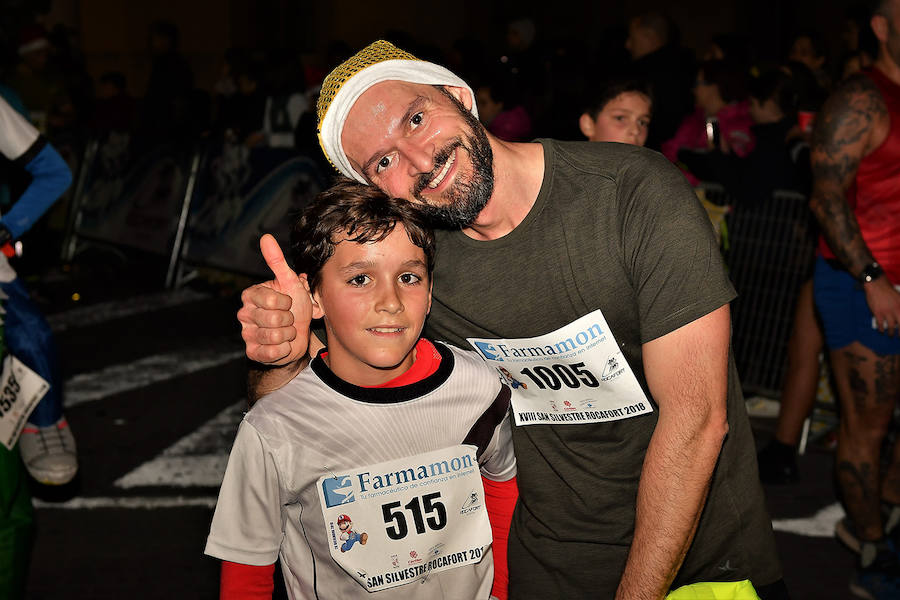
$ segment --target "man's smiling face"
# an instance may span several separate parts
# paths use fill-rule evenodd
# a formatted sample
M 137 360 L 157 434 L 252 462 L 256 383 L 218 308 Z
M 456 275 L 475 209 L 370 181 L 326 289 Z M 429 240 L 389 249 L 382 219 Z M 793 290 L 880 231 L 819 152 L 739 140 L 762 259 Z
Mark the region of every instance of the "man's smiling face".
M 386 81 L 374 85 L 363 93 L 350 110 L 341 134 L 343 148 L 354 168 L 368 180 L 389 195 L 414 201 L 430 217 L 450 226 L 465 227 L 473 224 L 493 192 L 493 164 L 491 147 L 483 128 L 464 103 L 473 102 L 467 91 L 460 88 L 450 88 L 444 91 L 433 86 L 394 81 Z

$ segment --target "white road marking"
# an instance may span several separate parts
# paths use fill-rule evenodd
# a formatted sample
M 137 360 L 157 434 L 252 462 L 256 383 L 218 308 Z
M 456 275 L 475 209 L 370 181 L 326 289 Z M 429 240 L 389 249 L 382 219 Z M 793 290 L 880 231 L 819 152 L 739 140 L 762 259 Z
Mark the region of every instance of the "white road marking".
M 844 510 L 838 502 L 821 509 L 811 517 L 787 519 L 773 519 L 773 526 L 774 530 L 810 537 L 833 537 L 836 523 L 845 516 Z
M 194 372 L 218 366 L 237 359 L 244 356 L 244 351 L 234 349 L 234 344 L 228 343 L 229 350 L 223 350 L 223 345 L 219 344 L 214 349 L 198 349 L 151 356 L 131 363 L 111 366 L 97 371 L 75 375 L 64 383 L 64 404 L 67 408 L 102 399 L 118 393 L 140 388 Z
M 47 316 L 47 320 L 53 332 L 60 332 L 76 328 L 88 326 L 134 315 L 162 309 L 190 302 L 195 302 L 209 298 L 210 295 L 184 288 L 177 290 L 160 292 L 119 300 L 76 307 L 62 312 Z
M 116 487 L 127 488 L 153 486 L 180 487 L 205 486 L 218 488 L 221 484 L 236 431 L 246 407 L 246 400 L 243 399 L 222 411 L 212 419 L 165 450 L 155 458 L 141 465 L 115 482 Z
M 216 504 L 217 498 L 212 496 L 192 497 L 179 496 L 167 497 L 147 497 L 138 496 L 134 497 L 78 497 L 62 503 L 33 500 L 33 507 L 41 509 L 66 509 L 70 510 L 93 509 L 148 509 L 171 508 L 198 507 L 213 509 Z

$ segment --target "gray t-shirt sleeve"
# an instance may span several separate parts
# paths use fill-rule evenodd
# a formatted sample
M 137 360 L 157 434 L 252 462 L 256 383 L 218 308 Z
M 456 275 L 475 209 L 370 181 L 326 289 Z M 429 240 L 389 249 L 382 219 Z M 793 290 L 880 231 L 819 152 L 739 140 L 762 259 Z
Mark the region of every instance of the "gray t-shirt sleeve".
M 621 209 L 625 259 L 637 295 L 640 318 L 640 336 L 643 343 L 664 335 L 709 313 L 732 300 L 736 294 L 729 280 L 710 221 L 695 193 L 682 174 L 661 155 L 654 153 L 643 153 L 640 161 L 626 161 L 620 169 L 617 194 Z
M 279 478 L 274 455 L 262 437 L 252 425 L 245 420 L 240 425 L 228 462 L 205 550 L 206 554 L 224 560 L 247 565 L 262 566 L 274 564 L 277 560 L 283 535 Z

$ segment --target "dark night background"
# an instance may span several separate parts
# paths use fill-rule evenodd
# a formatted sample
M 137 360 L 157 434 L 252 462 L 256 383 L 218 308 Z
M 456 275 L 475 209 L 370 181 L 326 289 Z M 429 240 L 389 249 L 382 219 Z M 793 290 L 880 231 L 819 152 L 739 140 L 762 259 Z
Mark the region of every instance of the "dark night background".
M 537 43 L 555 44 L 561 41 L 590 55 L 613 48 L 624 35 L 627 18 L 650 9 L 665 11 L 680 28 L 684 45 L 701 54 L 713 35 L 727 32 L 746 35 L 762 60 L 772 61 L 784 56 L 791 35 L 799 29 L 811 28 L 825 33 L 833 53 L 838 52 L 845 11 L 852 2 L 780 1 L 776 0 L 740 1 L 682 0 L 676 3 L 655 1 L 626 2 L 558 0 L 553 2 L 460 0 L 452 3 L 426 3 L 400 0 L 387 3 L 350 0 L 307 2 L 280 0 L 137 0 L 126 2 L 114 0 L 3 1 L 0 39 L 9 54 L 14 49 L 19 26 L 37 15 L 48 30 L 59 23 L 69 28 L 75 44 L 83 53 L 88 71 L 95 79 L 107 69 L 125 72 L 132 95 L 141 95 L 149 71 L 150 57 L 147 51 L 147 30 L 153 20 L 170 19 L 181 31 L 181 51 L 189 58 L 198 87 L 209 89 L 216 77 L 226 47 L 291 49 L 300 52 L 305 62 L 322 63 L 328 43 L 341 39 L 355 49 L 385 35 L 395 38 L 398 31 L 410 37 L 418 48 L 447 52 L 460 37 L 479 39 L 489 50 L 500 48 L 508 21 L 530 16 L 537 26 Z

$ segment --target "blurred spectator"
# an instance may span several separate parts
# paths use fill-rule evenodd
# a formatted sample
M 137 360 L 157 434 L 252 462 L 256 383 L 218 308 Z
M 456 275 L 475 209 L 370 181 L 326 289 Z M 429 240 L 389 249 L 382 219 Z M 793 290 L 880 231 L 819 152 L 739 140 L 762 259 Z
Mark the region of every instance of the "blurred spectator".
M 85 129 L 92 115 L 93 89 L 93 82 L 87 70 L 84 58 L 80 50 L 80 43 L 76 29 L 58 23 L 53 27 L 48 36 L 51 46 L 48 69 L 59 76 L 62 83 L 62 89 L 51 107 L 48 124 L 48 131 L 54 143 L 62 153 L 63 149 L 58 146 L 62 141 L 61 137 L 67 135 L 74 136 L 79 146 L 85 136 Z
M 870 55 L 862 51 L 856 51 L 846 55 L 842 62 L 840 74 L 841 80 L 846 79 L 852 75 L 870 67 L 873 61 Z
M 227 48 L 221 61 L 219 76 L 213 86 L 212 125 L 213 129 L 228 119 L 226 116 L 234 112 L 233 104 L 238 93 L 237 70 L 235 65 L 239 58 L 241 51 L 235 48 Z
M 536 77 L 534 70 L 538 64 L 535 40 L 537 31 L 534 22 L 528 18 L 521 18 L 508 22 L 505 40 L 505 49 L 500 61 L 514 78 L 520 78 L 528 84 Z
M 694 74 L 694 61 L 691 55 L 680 48 L 677 31 L 669 18 L 657 12 L 648 12 L 632 19 L 629 24 L 628 35 L 625 45 L 633 60 L 630 71 L 630 75 L 647 83 L 657 101 L 654 116 L 654 126 L 648 137 L 647 146 L 658 150 L 663 141 L 672 137 L 683 119 L 691 111 L 692 103 L 690 92 Z
M 482 41 L 472 36 L 467 36 L 454 41 L 446 60 L 447 66 L 451 71 L 460 75 L 465 81 L 475 80 L 481 71 L 488 62 L 487 58 L 488 54 Z M 350 55 L 352 51 L 345 55 Z
M 98 82 L 94 116 L 92 122 L 92 128 L 95 134 L 101 137 L 105 137 L 111 132 L 127 133 L 131 131 L 134 124 L 136 109 L 136 100 L 127 93 L 125 75 L 118 71 L 108 71 L 101 76 Z
M 318 142 L 317 131 L 318 124 L 315 109 L 316 102 L 321 84 L 326 74 L 352 54 L 354 50 L 345 42 L 341 40 L 333 40 L 326 46 L 323 53 L 324 57 L 319 59 L 314 56 L 310 61 L 304 61 L 304 80 L 307 86 L 306 95 L 310 109 L 301 114 L 295 132 L 294 141 L 296 150 L 316 163 L 319 167 L 322 173 L 333 174 L 335 170 L 325 157 Z
M 550 41 L 546 58 L 546 93 L 543 98 L 542 113 L 535 129 L 539 129 L 542 137 L 550 137 L 558 139 L 576 139 L 580 137 L 577 125 L 578 119 L 584 108 L 582 103 L 591 81 L 602 80 L 590 61 L 591 54 L 583 40 L 567 37 L 562 37 Z
M 844 27 L 841 32 L 841 39 L 843 47 L 843 54 L 840 65 L 841 69 L 836 73 L 842 80 L 857 72 L 870 67 L 877 56 L 878 50 L 878 41 L 869 24 L 871 7 L 864 3 L 857 3 L 848 7 L 845 13 Z
M 220 69 L 219 77 L 213 86 L 213 92 L 218 97 L 230 98 L 237 93 L 237 85 L 234 73 L 234 63 L 239 50 L 232 48 L 227 48 L 224 55 Z
M 533 20 L 529 18 L 518 18 L 508 22 L 501 55 L 498 62 L 489 66 L 491 70 L 498 69 L 510 89 L 515 89 L 517 96 L 517 104 L 521 104 L 533 119 L 538 119 L 546 112 L 552 101 L 552 87 L 548 81 L 547 66 L 538 49 L 537 40 L 537 29 Z
M 682 150 L 678 156 L 694 174 L 703 179 L 721 182 L 735 201 L 733 223 L 740 220 L 742 213 L 773 211 L 775 215 L 783 214 L 774 201 L 774 190 L 792 190 L 808 196 L 811 185 L 809 145 L 796 120 L 801 94 L 795 78 L 782 69 L 775 69 L 751 80 L 749 87 L 749 108 L 754 124 L 755 148 L 743 159 L 717 150 L 701 153 Z M 795 303 L 793 325 L 787 348 L 788 363 L 781 396 L 781 405 L 774 438 L 761 450 L 758 457 L 760 477 L 765 483 L 789 483 L 799 479 L 795 457 L 803 425 L 815 401 L 819 372 L 819 354 L 823 345 L 823 337 L 815 315 L 812 290 L 811 272 L 799 273 L 798 280 L 804 280 Z M 777 248 L 798 248 L 794 222 L 771 217 L 767 222 L 767 241 Z M 765 290 L 767 269 L 785 269 L 785 265 L 762 262 L 754 267 L 758 274 L 753 286 Z M 788 264 L 811 265 L 813 248 L 810 243 L 807 254 L 782 255 L 781 260 Z M 812 74 L 800 63 L 794 65 L 794 71 Z M 740 229 L 734 230 L 735 246 L 742 242 Z M 777 297 L 781 290 L 769 289 L 767 297 Z M 744 307 L 739 307 L 735 314 L 742 319 Z
M 19 60 L 9 81 L 10 87 L 16 90 L 29 110 L 29 118 L 39 131 L 46 133 L 50 114 L 56 101 L 63 92 L 63 83 L 60 77 L 49 68 L 51 46 L 44 28 L 37 24 L 27 26 L 21 31 L 18 47 Z
M 842 62 L 845 67 L 852 56 L 856 56 L 860 68 L 866 68 L 872 64 L 877 56 L 879 47 L 878 41 L 870 25 L 871 9 L 870 3 L 864 2 L 858 2 L 851 5 L 846 9 L 844 25 L 841 34 L 844 56 Z M 843 78 L 856 71 L 848 72 L 845 68 Z
M 480 120 L 490 132 L 505 141 L 517 142 L 530 141 L 532 126 L 530 117 L 527 111 L 517 100 L 509 78 L 500 73 L 496 78 L 476 86 L 476 97 Z
M 752 52 L 752 47 L 748 39 L 744 36 L 731 33 L 716 34 L 712 39 L 703 57 L 703 60 L 723 60 L 745 71 L 748 71 L 753 61 Z
M 798 124 L 802 132 L 808 140 L 812 133 L 815 116 L 827 97 L 827 91 L 821 87 L 814 73 L 803 63 L 795 61 L 789 61 L 781 68 L 784 72 L 790 75 L 792 83 L 797 95 Z
M 150 26 L 149 47 L 152 58 L 151 70 L 144 99 L 141 120 L 142 136 L 151 141 L 182 139 L 197 128 L 198 124 L 192 121 L 193 73 L 186 59 L 179 51 L 179 33 L 177 27 L 169 21 L 156 21 Z
M 788 343 L 788 361 L 774 437 L 758 454 L 758 464 L 761 481 L 771 484 L 784 484 L 796 482 L 799 478 L 796 456 L 801 438 L 804 422 L 811 413 L 815 403 L 820 371 L 819 356 L 824 346 L 824 338 L 814 302 L 812 273 L 808 273 L 799 291 L 795 306 L 791 334 Z
M 643 146 L 647 140 L 652 113 L 653 105 L 649 89 L 644 83 L 636 81 L 613 81 L 606 84 L 597 92 L 592 95 L 579 121 L 580 130 L 589 141 L 602 142 L 620 142 Z
M 12 355 L 51 385 L 31 412 L 19 439 L 21 455 L 27 469 L 34 479 L 47 485 L 63 485 L 73 480 L 78 468 L 74 438 L 63 414 L 63 389 L 54 339 L 50 328 L 7 258 L 9 246 L 30 229 L 69 186 L 72 177 L 69 168 L 57 152 L 37 130 L 4 99 L 0 99 L 0 154 L 16 168 L 27 172 L 30 180 L 9 211 L 0 218 L 0 247 L 7 247 L 0 255 L 0 290 L 4 299 L 4 346 Z
M 825 90 L 829 90 L 831 86 L 831 78 L 826 69 L 826 44 L 823 36 L 817 32 L 808 30 L 799 33 L 793 39 L 788 54 L 787 59 L 805 64 L 814 74 L 820 86 Z
M 755 144 L 752 150 L 742 156 L 728 151 L 727 147 L 700 152 L 684 148 L 678 152 L 678 159 L 687 166 L 691 173 L 703 180 L 720 182 L 739 205 L 748 206 L 769 200 L 774 189 L 786 189 L 808 194 L 811 182 L 809 167 L 809 146 L 797 125 L 798 93 L 791 76 L 777 68 L 751 80 L 748 109 L 753 122 L 751 129 Z
M 263 142 L 270 147 L 295 148 L 295 135 L 301 116 L 310 109 L 312 103 L 305 93 L 305 85 L 302 66 L 297 58 L 286 51 L 276 50 L 270 53 L 268 61 L 267 91 L 262 128 Z
M 698 72 L 694 92 L 697 109 L 683 120 L 674 137 L 662 145 L 663 154 L 673 162 L 677 162 L 679 151 L 683 149 L 706 151 L 719 150 L 725 153 L 732 153 L 740 157 L 746 156 L 753 149 L 752 121 L 749 111 L 749 103 L 745 100 L 746 90 L 744 73 L 723 61 L 713 61 L 702 62 Z M 689 175 L 689 180 L 696 185 L 697 178 Z
M 264 69 L 264 59 L 260 56 L 253 56 L 243 51 L 234 56 L 230 66 L 238 91 L 220 104 L 221 111 L 214 129 L 217 133 L 228 139 L 252 146 L 261 142 L 264 137 L 262 133 L 266 101 L 266 95 L 262 87 L 262 73 Z

